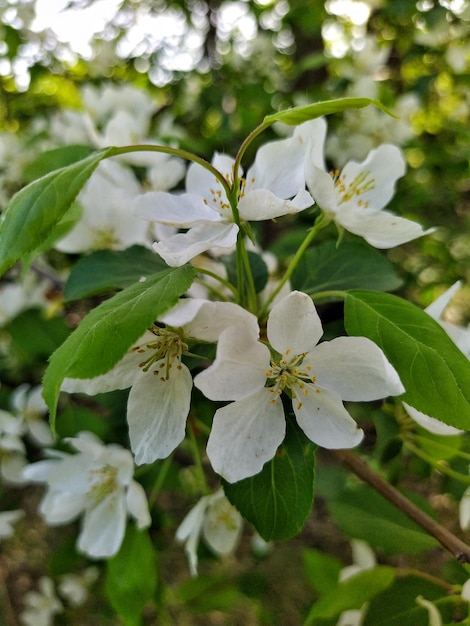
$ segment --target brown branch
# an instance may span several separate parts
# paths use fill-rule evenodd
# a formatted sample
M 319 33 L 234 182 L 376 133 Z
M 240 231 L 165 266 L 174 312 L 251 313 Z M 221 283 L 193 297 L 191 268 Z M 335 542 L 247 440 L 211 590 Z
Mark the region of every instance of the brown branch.
M 364 461 L 349 450 L 330 450 L 329 452 L 351 470 L 357 476 L 373 488 L 431 535 L 449 552 L 461 563 L 470 563 L 470 547 L 448 530 L 425 513 L 379 475 L 370 469 Z

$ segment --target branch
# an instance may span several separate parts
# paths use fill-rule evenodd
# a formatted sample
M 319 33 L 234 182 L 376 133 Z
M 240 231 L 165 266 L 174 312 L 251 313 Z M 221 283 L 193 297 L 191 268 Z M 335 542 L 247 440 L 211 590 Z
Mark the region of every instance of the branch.
M 372 487 L 431 535 L 449 552 L 461 563 L 470 563 L 470 547 L 452 533 L 429 516 L 376 473 L 369 468 L 366 462 L 348 450 L 329 450 L 330 453 L 350 469 L 357 476 Z

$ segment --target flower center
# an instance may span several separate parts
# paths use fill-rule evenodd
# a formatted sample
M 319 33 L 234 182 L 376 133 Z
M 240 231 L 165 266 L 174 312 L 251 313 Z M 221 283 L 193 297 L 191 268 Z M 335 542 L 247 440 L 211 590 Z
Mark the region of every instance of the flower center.
M 98 229 L 93 232 L 93 249 L 113 249 L 117 247 L 119 243 L 118 237 L 116 235 L 114 228 L 110 227 L 103 227 Z
M 357 198 L 357 204 L 359 208 L 368 208 L 369 204 L 368 201 L 364 201 L 361 196 L 375 187 L 375 181 L 368 171 L 359 172 L 355 178 L 348 182 L 345 175 L 336 170 L 336 171 L 330 173 L 334 181 L 335 187 L 339 196 L 339 204 L 345 203 Z
M 118 490 L 119 486 L 117 479 L 117 468 L 107 465 L 98 469 L 90 470 L 89 474 L 91 485 L 91 487 L 87 494 L 89 498 L 93 500 L 96 506 L 109 495 Z
M 177 332 L 153 326 L 151 332 L 156 336 L 156 340 L 140 346 L 136 346 L 133 350 L 139 353 L 148 355 L 139 365 L 144 372 L 152 371 L 153 374 L 159 377 L 162 382 L 168 381 L 171 369 L 174 367 L 181 370 L 181 355 L 186 351 L 188 346 Z
M 292 356 L 292 352 L 289 348 L 279 359 L 271 358 L 271 367 L 266 371 L 266 375 L 269 391 L 274 395 L 270 402 L 275 403 L 286 387 L 290 391 L 292 399 L 297 399 L 298 403 L 297 408 L 300 409 L 302 405 L 301 397 L 299 397 L 299 391 L 304 395 L 308 395 L 309 391 L 310 383 L 315 383 L 316 378 L 312 373 L 310 365 L 303 365 L 303 361 L 307 353 Z

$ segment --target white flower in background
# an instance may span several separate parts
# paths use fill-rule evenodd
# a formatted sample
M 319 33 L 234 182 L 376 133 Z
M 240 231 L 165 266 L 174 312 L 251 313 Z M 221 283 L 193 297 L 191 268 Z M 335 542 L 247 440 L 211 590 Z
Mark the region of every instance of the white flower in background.
M 125 168 L 118 163 L 110 161 L 103 161 L 99 166 L 78 196 L 77 200 L 83 209 L 83 213 L 79 221 L 68 234 L 55 244 L 54 248 L 67 253 L 76 253 L 105 248 L 118 249 L 123 249 L 135 244 L 150 245 L 148 233 L 148 225 L 133 214 L 129 207 L 141 191 L 140 184 L 130 169 Z
M 417 223 L 383 210 L 394 195 L 396 180 L 405 174 L 405 161 L 399 148 L 386 143 L 371 151 L 363 163 L 348 162 L 340 172 L 328 173 L 324 165 L 323 142 L 320 135 L 312 143 L 306 162 L 306 179 L 308 188 L 318 206 L 342 228 L 365 239 L 369 244 L 377 248 L 391 248 L 430 233 L 433 229 L 425 230 Z M 326 123 L 324 122 L 323 139 L 326 133 Z
M 459 522 L 460 528 L 464 531 L 468 531 L 470 528 L 470 487 L 467 487 L 463 494 L 459 503 Z
M 162 328 L 155 326 L 141 337 L 121 360 L 106 374 L 90 379 L 64 379 L 62 391 L 84 393 L 92 395 L 117 389 L 131 388 L 128 399 L 127 416 L 131 446 L 137 464 L 150 463 L 157 459 L 165 458 L 181 443 L 185 435 L 186 420 L 189 412 L 192 383 L 191 372 L 180 359 L 187 349 L 188 341 L 193 340 L 215 342 L 222 331 L 231 325 L 240 324 L 252 329 L 257 328 L 256 317 L 237 305 L 226 302 L 213 302 L 189 298 L 181 300 L 177 306 L 159 319 L 168 327 Z
M 352 539 L 351 542 L 352 557 L 353 563 L 340 571 L 339 580 L 344 581 L 363 571 L 373 568 L 376 564 L 376 560 L 375 555 L 369 544 L 362 540 Z M 343 611 L 336 626 L 361 626 L 367 607 L 365 603 L 360 609 Z
M 432 602 L 419 595 L 415 600 L 420 607 L 425 609 L 428 613 L 428 626 L 443 626 L 442 618 L 440 613 L 436 605 Z
M 0 409 L 0 473 L 3 479 L 9 483 L 21 485 L 25 482 L 22 472 L 26 464 L 26 450 L 22 438 L 24 430 L 22 420 L 14 416 L 10 413 Z
M 20 614 L 21 623 L 25 626 L 53 626 L 55 615 L 63 611 L 63 607 L 55 592 L 53 581 L 47 577 L 41 577 L 38 583 L 39 591 L 30 591 L 25 594 L 24 599 L 25 610 Z
M 444 311 L 455 294 L 461 288 L 461 283 L 459 280 L 447 290 L 424 310 L 436 321 L 437 321 L 467 358 L 470 358 L 470 328 L 461 327 L 447 321 L 443 317 Z M 457 429 L 419 411 L 410 405 L 404 402 L 403 405 L 410 416 L 415 421 L 421 426 L 430 432 L 440 435 L 456 435 L 465 431 Z
M 323 333 L 321 322 L 311 298 L 304 293 L 293 291 L 273 307 L 267 321 L 267 338 L 272 349 L 257 340 L 257 335 L 251 329 L 229 328 L 220 335 L 215 363 L 195 377 L 195 385 L 212 401 L 234 400 L 216 411 L 206 451 L 215 471 L 230 482 L 235 482 L 258 473 L 266 462 L 273 458 L 285 435 L 285 418 L 281 395 L 285 391 L 292 399 L 293 410 L 299 425 L 310 440 L 326 448 L 351 448 L 361 441 L 363 434 L 343 405 L 343 400 L 368 401 L 402 393 L 404 389 L 397 374 L 378 347 L 371 341 L 362 337 L 341 337 L 317 345 Z
M 14 510 L 8 511 L 0 512 L 0 538 L 6 538 L 11 537 L 14 533 L 14 529 L 12 525 L 22 517 L 25 515 L 25 511 L 21 510 Z
M 154 244 L 155 251 L 171 266 L 180 266 L 203 252 L 215 247 L 230 249 L 236 242 L 239 227 L 233 222 L 232 208 L 222 185 L 212 173 L 197 163 L 191 163 L 186 174 L 186 193 L 177 195 L 161 192 L 149 192 L 141 195 L 134 204 L 135 213 L 143 218 L 187 230 L 183 233 L 178 233 Z M 267 143 L 258 150 L 254 163 L 246 174 L 239 192 L 238 208 L 241 220 L 254 221 L 270 219 L 298 212 L 312 205 L 314 201 L 306 190 L 303 167 L 308 135 L 316 129 L 316 124 L 308 122 L 296 128 L 292 137 Z M 225 155 L 215 154 L 212 164 L 230 184 L 233 180 L 234 159 Z
M 109 558 L 117 553 L 123 540 L 128 514 L 135 519 L 139 528 L 149 527 L 151 521 L 145 493 L 141 485 L 133 479 L 134 465 L 131 453 L 117 445 L 104 445 L 94 434 L 83 432 L 76 437 L 65 440 L 78 452 L 71 454 L 55 451 L 49 451 L 50 459 L 31 464 L 24 469 L 24 476 L 33 482 L 46 483 L 48 487 L 39 507 L 39 512 L 47 523 L 53 526 L 68 523 L 83 514 L 82 527 L 78 538 L 77 547 L 79 551 L 93 558 Z
M 46 296 L 49 286 L 46 282 L 39 282 L 34 275 L 28 274 L 22 282 L 3 283 L 0 287 L 0 327 L 3 326 L 13 319 L 23 311 L 29 309 L 37 307 L 44 308 L 49 304 Z
M 11 396 L 11 401 L 12 411 L 22 422 L 24 429 L 31 437 L 36 444 L 40 446 L 50 445 L 54 442 L 49 426 L 43 419 L 48 413 L 48 408 L 42 396 L 42 386 L 31 387 L 30 385 L 25 383 L 14 390 Z
M 66 574 L 61 577 L 58 587 L 59 592 L 62 598 L 66 600 L 71 605 L 75 607 L 83 605 L 87 600 L 89 593 L 89 587 L 99 578 L 99 569 L 93 566 L 87 568 L 79 574 L 73 573 Z
M 217 555 L 228 555 L 234 551 L 238 543 L 241 533 L 243 520 L 236 508 L 230 504 L 221 488 L 216 493 L 202 497 L 186 516 L 176 532 L 176 540 L 185 544 L 185 550 L 188 560 L 190 571 L 193 576 L 197 575 L 198 558 L 197 553 L 199 542 L 202 537 L 209 548 Z

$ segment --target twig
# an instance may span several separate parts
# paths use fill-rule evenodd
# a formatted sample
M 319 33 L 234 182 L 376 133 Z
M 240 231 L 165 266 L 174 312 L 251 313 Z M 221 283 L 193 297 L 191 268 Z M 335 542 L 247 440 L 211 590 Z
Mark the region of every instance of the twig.
M 383 479 L 378 474 L 371 470 L 365 462 L 349 450 L 332 450 L 328 451 L 357 475 L 362 480 L 372 487 L 431 535 L 449 552 L 461 563 L 470 563 L 470 547 L 448 530 L 430 517 L 404 496 L 398 490 Z

